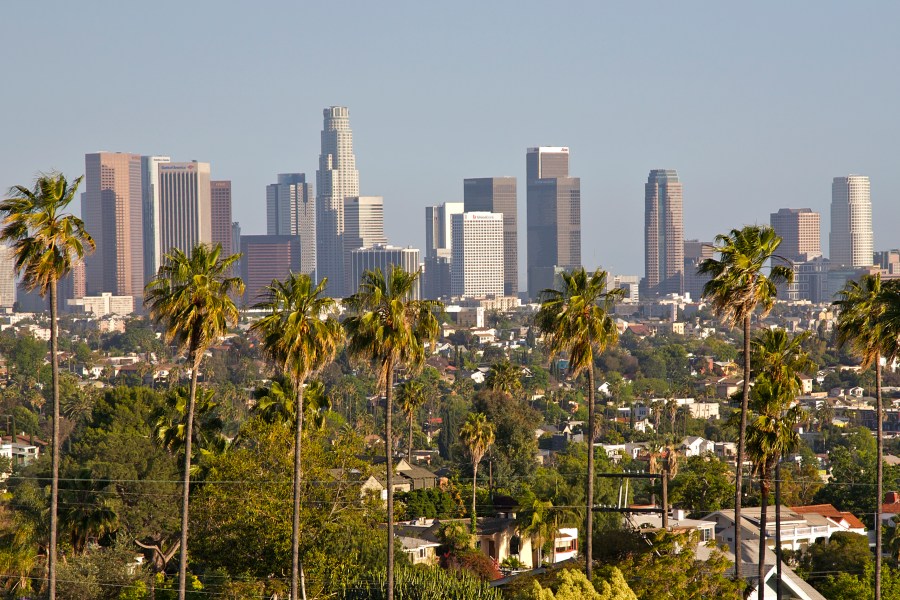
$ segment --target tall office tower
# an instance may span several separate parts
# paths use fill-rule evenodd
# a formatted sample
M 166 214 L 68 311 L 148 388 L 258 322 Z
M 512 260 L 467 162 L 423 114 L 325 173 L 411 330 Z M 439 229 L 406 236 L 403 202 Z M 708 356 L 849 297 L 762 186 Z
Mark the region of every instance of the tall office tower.
M 357 289 L 358 281 L 350 271 L 351 253 L 355 249 L 372 246 L 378 244 L 386 244 L 387 240 L 384 231 L 384 221 L 383 198 L 378 196 L 359 196 L 344 198 L 344 230 L 343 241 L 345 261 L 345 291 Z
M 834 177 L 832 187 L 830 249 L 830 259 L 832 267 L 867 267 L 873 265 L 873 249 L 872 211 L 869 178 L 865 176 L 852 175 L 844 177 Z
M 97 249 L 87 257 L 86 271 L 88 291 L 93 293 L 108 292 L 119 295 L 130 295 L 142 299 L 144 282 L 143 208 L 142 203 L 141 157 L 137 154 L 104 152 L 85 154 L 86 191 L 82 196 L 82 214 L 86 229 L 92 235 Z
M 58 288 L 58 293 L 60 312 L 69 311 L 68 301 L 80 299 L 86 295 L 85 266 L 84 259 L 74 263 L 68 274 L 59 281 Z
M 778 212 L 770 214 L 770 224 L 777 235 L 783 239 L 776 254 L 793 262 L 805 262 L 821 255 L 820 214 L 808 208 L 797 209 L 781 208 Z
M 517 198 L 516 181 L 515 177 L 495 177 L 491 178 L 472 178 L 464 180 L 464 212 L 488 212 L 502 214 L 504 219 L 504 294 L 508 296 L 517 295 L 519 291 L 518 274 Z
M 341 297 L 345 295 L 343 287 L 345 280 L 343 235 L 344 231 L 344 198 L 359 196 L 359 176 L 356 167 L 352 141 L 352 132 L 349 125 L 349 112 L 346 107 L 332 106 L 324 110 L 324 123 L 321 135 L 321 151 L 316 178 L 317 277 L 328 277 L 328 294 L 334 297 Z
M 141 156 L 142 170 L 141 179 L 143 215 L 144 263 L 144 277 L 146 283 L 155 278 L 159 265 L 156 260 L 163 254 L 158 233 L 160 229 L 159 217 L 160 213 L 159 200 L 159 165 L 172 162 L 169 156 Z
M 347 289 L 347 294 L 355 294 L 358 290 L 360 281 L 364 272 L 379 269 L 387 276 L 394 266 L 399 266 L 408 272 L 415 272 L 419 265 L 419 250 L 412 248 L 404 248 L 380 244 L 375 244 L 370 246 L 353 249 L 350 253 L 351 257 L 349 266 L 350 270 L 350 280 L 353 284 Z M 411 299 L 419 299 L 421 295 L 420 288 L 422 281 L 418 281 L 412 292 Z
M 651 170 L 645 188 L 645 280 L 642 295 L 663 295 L 683 292 L 684 250 L 682 208 L 682 187 L 675 170 Z
M 425 225 L 426 239 L 425 253 L 427 258 L 441 254 L 449 257 L 452 242 L 451 217 L 455 214 L 462 214 L 465 210 L 463 202 L 446 202 L 439 205 L 426 207 Z
M 278 174 L 277 183 L 268 185 L 266 189 L 267 201 L 267 234 L 272 235 L 294 235 L 300 237 L 301 251 L 301 272 L 310 275 L 316 274 L 316 205 L 312 184 L 306 182 L 305 173 Z
M 158 265 L 162 263 L 163 257 L 175 247 L 189 255 L 194 246 L 200 243 L 208 244 L 212 242 L 210 163 L 188 162 L 186 163 L 162 163 L 158 165 L 159 227 L 157 232 L 159 253 L 153 262 Z
M 538 299 L 542 290 L 553 287 L 558 270 L 570 270 L 581 267 L 580 178 L 568 177 L 569 149 L 565 147 L 537 147 L 528 149 L 526 154 L 528 295 L 533 299 Z
M 467 212 L 452 216 L 452 234 L 451 295 L 462 297 L 504 296 L 504 218 L 502 214 L 483 212 Z
M 15 271 L 14 254 L 13 248 L 0 242 L 0 308 L 13 308 L 16 298 L 16 281 L 17 279 Z
M 222 249 L 221 256 L 226 257 L 230 256 L 237 251 L 232 249 L 232 185 L 230 180 L 223 180 L 219 181 L 210 181 L 211 226 L 212 244 L 221 244 Z
M 290 272 L 298 272 L 301 260 L 301 243 L 298 237 L 293 235 L 243 235 L 241 239 L 241 276 L 245 284 L 244 301 L 249 307 L 264 300 L 266 296 L 266 289 L 275 279 L 284 280 Z
M 241 248 L 241 228 L 239 222 L 233 222 L 231 227 L 232 243 L 232 248 L 239 252 Z M 240 258 L 234 264 L 235 272 L 242 273 L 241 260 Z
M 693 301 L 699 301 L 703 294 L 703 289 L 706 283 L 711 278 L 707 275 L 702 275 L 698 274 L 697 270 L 701 262 L 709 258 L 715 258 L 714 242 L 701 242 L 697 240 L 685 240 L 683 253 L 684 257 L 684 293 L 689 295 Z

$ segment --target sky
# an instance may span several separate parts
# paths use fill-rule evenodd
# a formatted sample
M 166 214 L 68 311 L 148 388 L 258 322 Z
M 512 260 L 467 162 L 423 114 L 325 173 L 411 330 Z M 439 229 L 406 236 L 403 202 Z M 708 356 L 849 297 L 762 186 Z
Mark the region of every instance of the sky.
M 315 181 L 324 106 L 349 106 L 362 195 L 383 195 L 387 236 L 391 244 L 424 246 L 424 206 L 462 199 L 464 177 L 518 176 L 521 268 L 525 268 L 525 150 L 532 146 L 569 146 L 571 175 L 582 178 L 583 263 L 617 273 L 643 275 L 643 186 L 651 168 L 676 168 L 684 186 L 684 237 L 706 239 L 748 223 L 768 223 L 770 213 L 782 207 L 808 207 L 822 214 L 823 252 L 827 255 L 831 178 L 852 173 L 871 177 L 875 249 L 900 247 L 900 177 L 897 142 L 900 138 L 899 3 L 887 2 L 534 2 L 528 1 L 378 2 L 80 1 L 0 3 L 4 50 L 0 59 L 0 189 L 31 182 L 37 172 L 58 169 L 71 178 L 84 173 L 84 154 L 100 150 L 169 155 L 175 160 L 210 161 L 213 178 L 233 180 L 233 215 L 246 234 L 265 233 L 265 186 L 283 172 L 304 172 Z

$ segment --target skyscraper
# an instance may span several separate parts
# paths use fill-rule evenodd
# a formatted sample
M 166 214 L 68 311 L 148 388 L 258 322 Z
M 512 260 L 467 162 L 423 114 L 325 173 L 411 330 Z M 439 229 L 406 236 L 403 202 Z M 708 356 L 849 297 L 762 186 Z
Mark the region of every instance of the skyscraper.
M 225 257 L 230 256 L 237 251 L 232 248 L 232 185 L 230 180 L 210 181 L 211 226 L 212 244 L 221 244 L 222 250 L 220 256 Z
M 504 223 L 504 294 L 508 296 L 517 295 L 519 291 L 518 274 L 517 198 L 516 181 L 515 177 L 493 177 L 489 178 L 472 178 L 464 180 L 464 212 L 487 212 L 503 214 Z
M 852 175 L 843 177 L 834 177 L 832 187 L 830 249 L 830 259 L 832 267 L 867 267 L 873 265 L 873 244 L 872 211 L 869 178 L 865 176 Z
M 143 216 L 141 156 L 137 154 L 104 152 L 85 154 L 86 191 L 82 196 L 82 214 L 86 229 L 92 235 L 97 249 L 87 257 L 86 268 L 88 293 L 110 292 L 116 295 L 128 295 L 143 298 L 144 270 Z
M 504 233 L 503 229 L 504 219 L 502 214 L 483 212 L 467 212 L 452 216 L 452 234 L 451 295 L 465 297 L 504 296 Z
M 278 174 L 277 183 L 268 185 L 266 189 L 267 201 L 267 234 L 272 235 L 294 235 L 300 237 L 301 253 L 301 273 L 313 275 L 316 269 L 316 202 L 314 197 L 312 184 L 306 182 L 305 173 Z
M 321 134 L 321 152 L 316 176 L 317 272 L 319 278 L 328 277 L 328 294 L 335 297 L 344 296 L 345 271 L 344 264 L 345 259 L 343 242 L 344 228 L 344 198 L 359 196 L 359 177 L 353 152 L 352 133 L 349 124 L 349 112 L 346 107 L 332 106 L 324 110 L 324 122 Z
M 351 252 L 359 248 L 386 244 L 387 240 L 384 231 L 384 215 L 383 198 L 378 196 L 358 196 L 344 198 L 344 236 L 343 234 L 346 279 L 345 284 L 345 292 L 356 291 L 359 281 L 351 271 Z
M 645 280 L 642 295 L 664 295 L 674 293 L 683 294 L 684 251 L 682 205 L 682 186 L 675 170 L 651 170 L 645 188 Z
M 418 269 L 419 259 L 419 250 L 412 248 L 404 248 L 380 244 L 375 244 L 370 246 L 353 249 L 350 253 L 350 259 L 349 268 L 351 285 L 347 290 L 347 294 L 353 294 L 358 291 L 360 279 L 365 271 L 379 269 L 387 276 L 394 266 L 399 266 L 408 272 L 414 272 Z M 421 281 L 417 281 L 412 291 L 410 299 L 420 299 Z
M 427 258 L 441 254 L 441 250 L 446 251 L 442 253 L 448 257 L 452 245 L 452 239 L 451 218 L 453 214 L 460 214 L 464 212 L 464 202 L 446 202 L 439 205 L 426 207 L 425 225 L 426 241 L 425 253 Z
M 702 275 L 697 272 L 698 267 L 704 260 L 715 257 L 715 245 L 711 242 L 703 242 L 696 240 L 685 240 L 683 253 L 684 259 L 684 293 L 690 295 L 692 300 L 697 301 L 702 297 L 704 287 L 711 277 L 708 275 Z
M 777 212 L 770 214 L 770 225 L 782 241 L 777 250 L 778 255 L 794 263 L 805 262 L 821 255 L 820 215 L 808 208 L 795 209 L 783 208 Z
M 299 237 L 292 235 L 244 235 L 240 238 L 242 257 L 240 263 L 240 272 L 245 285 L 244 301 L 250 306 L 264 300 L 266 296 L 266 289 L 275 279 L 284 280 L 290 272 L 298 272 L 301 259 L 301 243 Z
M 158 259 L 164 254 L 159 236 L 160 226 L 159 185 L 159 165 L 171 162 L 169 156 L 141 156 L 142 174 L 141 173 L 142 186 L 144 257 L 144 274 L 145 282 L 149 282 L 155 277 L 159 266 Z
M 208 244 L 212 242 L 210 167 L 209 163 L 188 162 L 184 163 L 162 163 L 158 165 L 159 227 L 157 234 L 159 239 L 158 246 L 160 253 L 154 261 L 157 265 L 161 264 L 165 254 L 176 248 L 189 255 L 196 244 L 203 243 Z
M 580 179 L 569 177 L 569 149 L 565 147 L 536 147 L 527 149 L 526 157 L 528 294 L 533 299 L 538 299 L 542 290 L 553 287 L 557 270 L 571 270 L 581 266 Z
M 14 252 L 12 248 L 4 243 L 0 243 L 0 308 L 13 308 L 16 298 L 16 280 L 14 256 Z

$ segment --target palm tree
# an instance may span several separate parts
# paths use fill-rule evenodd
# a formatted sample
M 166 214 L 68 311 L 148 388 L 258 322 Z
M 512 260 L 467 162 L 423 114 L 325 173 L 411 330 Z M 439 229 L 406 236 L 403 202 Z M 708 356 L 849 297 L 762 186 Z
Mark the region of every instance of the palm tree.
M 59 425 L 60 421 L 57 304 L 57 284 L 86 253 L 94 249 L 93 238 L 85 231 L 83 221 L 64 212 L 75 196 L 83 177 L 77 178 L 70 184 L 62 173 L 49 173 L 38 176 L 32 189 L 16 185 L 8 191 L 8 198 L 0 202 L 0 213 L 3 227 L 0 231 L 0 241 L 11 245 L 14 253 L 15 269 L 28 290 L 38 290 L 41 295 L 48 298 L 50 314 L 50 342 L 53 415 L 51 439 L 51 476 L 50 531 L 48 565 L 48 597 L 52 600 L 56 598 L 56 590 L 60 437 Z
M 434 343 L 440 328 L 434 313 L 442 309 L 441 302 L 412 299 L 413 293 L 418 282 L 419 272 L 410 273 L 395 265 L 386 277 L 380 269 L 363 273 L 358 292 L 343 301 L 351 314 L 344 322 L 348 338 L 348 351 L 352 356 L 366 358 L 376 366 L 377 388 L 384 391 L 386 403 L 385 436 L 386 442 L 387 524 L 387 600 L 393 600 L 394 577 L 393 490 L 393 439 L 392 434 L 394 369 L 404 365 L 412 374 L 421 369 L 425 358 L 425 343 Z
M 323 279 L 317 285 L 308 275 L 291 273 L 284 281 L 275 280 L 267 288 L 267 299 L 255 306 L 270 312 L 250 328 L 259 334 L 264 351 L 271 361 L 277 365 L 292 382 L 297 407 L 293 410 L 295 421 L 293 493 L 291 600 L 297 600 L 299 592 L 300 559 L 299 554 L 299 523 L 302 470 L 302 435 L 304 411 L 304 386 L 308 377 L 320 370 L 333 360 L 342 339 L 341 327 L 333 315 L 337 307 L 335 300 L 324 295 L 328 279 Z
M 803 348 L 803 344 L 811 333 L 805 332 L 792 337 L 782 328 L 763 329 L 751 342 L 751 363 L 752 371 L 783 387 L 788 398 L 793 399 L 800 392 L 801 386 L 800 377 L 802 373 L 815 372 L 816 366 Z M 777 595 L 780 599 L 782 587 L 781 508 L 781 460 L 777 460 L 775 464 L 775 545 L 777 580 Z
M 221 259 L 221 245 L 209 246 L 201 243 L 192 249 L 189 256 L 175 247 L 166 256 L 155 278 L 146 285 L 145 303 L 154 322 L 163 326 L 166 341 L 186 350 L 191 373 L 187 413 L 183 477 L 181 538 L 179 568 L 179 600 L 185 600 L 188 550 L 187 544 L 193 428 L 199 368 L 203 357 L 209 346 L 226 333 L 229 325 L 236 325 L 239 319 L 239 312 L 232 299 L 232 294 L 241 295 L 245 286 L 240 278 L 229 276 L 233 265 L 239 258 L 239 254 Z
M 800 409 L 797 407 L 787 408 L 793 399 L 793 389 L 789 386 L 762 376 L 757 379 L 751 393 L 752 407 L 757 416 L 747 426 L 747 454 L 753 464 L 753 473 L 759 477 L 761 497 L 758 572 L 758 599 L 764 600 L 765 590 L 766 514 L 771 486 L 773 469 L 785 454 L 793 450 L 799 443 L 799 434 L 793 429 L 800 419 Z
M 64 508 L 61 512 L 61 522 L 70 533 L 72 546 L 76 553 L 82 553 L 90 540 L 99 538 L 108 533 L 114 532 L 118 527 L 118 517 L 108 500 L 102 499 L 105 485 L 93 479 L 90 469 L 82 469 L 76 477 L 68 480 L 62 491 Z
M 744 358 L 741 407 L 735 483 L 735 579 L 741 579 L 741 511 L 742 477 L 751 371 L 750 364 L 750 330 L 751 318 L 757 307 L 762 307 L 762 317 L 769 312 L 774 305 L 778 284 L 793 282 L 793 269 L 783 264 L 773 264 L 767 277 L 762 270 L 771 259 L 778 259 L 775 253 L 782 240 L 771 227 L 751 225 L 739 229 L 734 229 L 727 235 L 717 235 L 715 250 L 719 255 L 718 259 L 712 258 L 704 260 L 698 267 L 698 274 L 712 276 L 704 286 L 703 297 L 710 301 L 715 313 L 733 326 L 741 325 L 743 329 L 743 354 Z
M 471 519 L 472 533 L 476 534 L 476 494 L 478 465 L 488 450 L 493 444 L 495 439 L 494 428 L 483 413 L 470 413 L 459 431 L 459 438 L 468 451 L 473 463 L 472 502 L 472 515 Z
M 413 428 L 415 416 L 428 399 L 424 386 L 421 382 L 414 380 L 408 380 L 398 389 L 398 398 L 402 410 L 406 413 L 409 425 L 408 456 L 408 462 L 412 465 L 413 457 Z
M 860 357 L 862 369 L 874 365 L 876 396 L 876 440 L 877 448 L 875 522 L 876 543 L 875 548 L 875 597 L 880 599 L 882 554 L 881 505 L 883 498 L 883 413 L 881 359 L 893 360 L 898 354 L 898 334 L 900 330 L 900 292 L 895 285 L 883 285 L 879 274 L 862 276 L 859 282 L 850 280 L 838 294 L 838 299 L 833 304 L 839 308 L 839 312 L 836 326 L 838 347 L 849 345 L 854 353 Z
M 562 288 L 558 290 L 549 289 L 542 292 L 542 303 L 535 320 L 537 326 L 548 338 L 548 344 L 551 354 L 556 355 L 564 352 L 568 354 L 570 371 L 574 379 L 582 372 L 588 372 L 588 461 L 586 511 L 586 576 L 591 579 L 593 554 L 592 539 L 594 480 L 594 452 L 593 443 L 596 436 L 594 355 L 602 353 L 609 345 L 616 344 L 618 333 L 611 314 L 615 301 L 625 294 L 620 288 L 607 290 L 607 273 L 598 269 L 590 276 L 582 267 L 571 272 L 562 272 Z
M 491 390 L 504 392 L 513 397 L 518 397 L 521 393 L 523 388 L 520 378 L 520 368 L 511 364 L 508 360 L 507 361 L 492 364 L 485 378 L 485 386 Z
M 543 562 L 543 546 L 548 538 L 555 538 L 556 533 L 554 523 L 550 516 L 554 507 L 551 501 L 542 501 L 536 498 L 528 509 L 523 513 L 522 518 L 525 526 L 522 529 L 522 533 L 532 538 L 537 545 L 538 549 L 538 564 L 535 568 L 540 567 Z M 554 553 L 555 551 L 555 539 L 554 541 Z

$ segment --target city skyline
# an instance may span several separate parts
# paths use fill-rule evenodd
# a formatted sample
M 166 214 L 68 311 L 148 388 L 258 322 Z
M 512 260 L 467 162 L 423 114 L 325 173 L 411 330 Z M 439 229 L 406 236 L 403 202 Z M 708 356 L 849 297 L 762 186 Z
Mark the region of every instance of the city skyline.
M 342 16 L 347 39 L 336 45 L 323 30 L 292 36 L 291 22 L 328 22 L 326 6 L 271 5 L 265 10 L 246 10 L 227 3 L 184 5 L 177 21 L 146 5 L 123 6 L 112 14 L 95 5 L 54 3 L 55 20 L 44 20 L 48 7 L 23 2 L 3 7 L 10 23 L 41 23 L 48 35 L 40 49 L 9 64 L 8 79 L 25 82 L 50 63 L 71 87 L 73 101 L 10 94 L 0 100 L 8 150 L 0 164 L 0 189 L 29 182 L 36 172 L 56 168 L 73 178 L 83 173 L 83 155 L 103 148 L 210 161 L 216 178 L 233 181 L 234 216 L 247 234 L 265 233 L 264 189 L 278 172 L 306 172 L 311 181 L 319 153 L 322 107 L 346 104 L 353 112 L 355 149 L 364 180 L 362 193 L 384 195 L 388 239 L 397 244 L 424 247 L 420 206 L 462 200 L 461 179 L 504 174 L 518 178 L 520 226 L 525 213 L 523 147 L 564 144 L 573 149 L 571 172 L 582 176 L 583 227 L 602 227 L 612 217 L 621 225 L 583 240 L 583 263 L 625 273 L 643 273 L 642 186 L 649 168 L 670 164 L 689 185 L 684 237 L 709 240 L 739 224 L 767 222 L 768 214 L 783 206 L 804 206 L 822 214 L 823 234 L 829 232 L 831 178 L 856 171 L 871 177 L 876 248 L 896 246 L 891 225 L 900 221 L 900 176 L 896 175 L 894 107 L 900 99 L 900 82 L 884 76 L 899 44 L 889 26 L 900 14 L 900 5 L 823 5 L 816 10 L 765 2 L 752 10 L 690 4 L 653 8 L 580 4 L 524 10 L 516 3 L 499 1 L 486 6 L 465 1 L 441 7 L 359 6 Z M 194 62 L 203 69 L 158 69 L 153 87 L 128 55 L 152 55 L 159 64 Z M 207 80 L 227 81 L 233 91 L 210 102 Z M 835 73 L 852 73 L 866 88 L 833 86 Z M 463 46 L 449 24 L 467 20 L 476 13 Z M 9 32 L 9 44 L 26 46 L 28 26 Z M 520 285 L 525 286 L 524 235 L 520 235 Z M 546 72 L 550 81 L 536 88 L 529 77 Z M 90 82 L 83 74 L 102 70 L 108 77 Z M 845 30 L 846 22 L 866 22 L 865 28 Z M 293 79 L 283 75 L 299 68 L 305 76 Z M 313 59 L 326 46 L 331 60 Z M 503 22 L 503 43 L 492 31 Z M 504 85 L 495 85 L 497 73 L 504 73 Z M 210 27 L 188 27 L 199 19 Z M 634 36 L 636 23 L 647 36 Z M 566 44 L 538 43 L 565 38 Z M 668 68 L 657 71 L 663 55 Z

